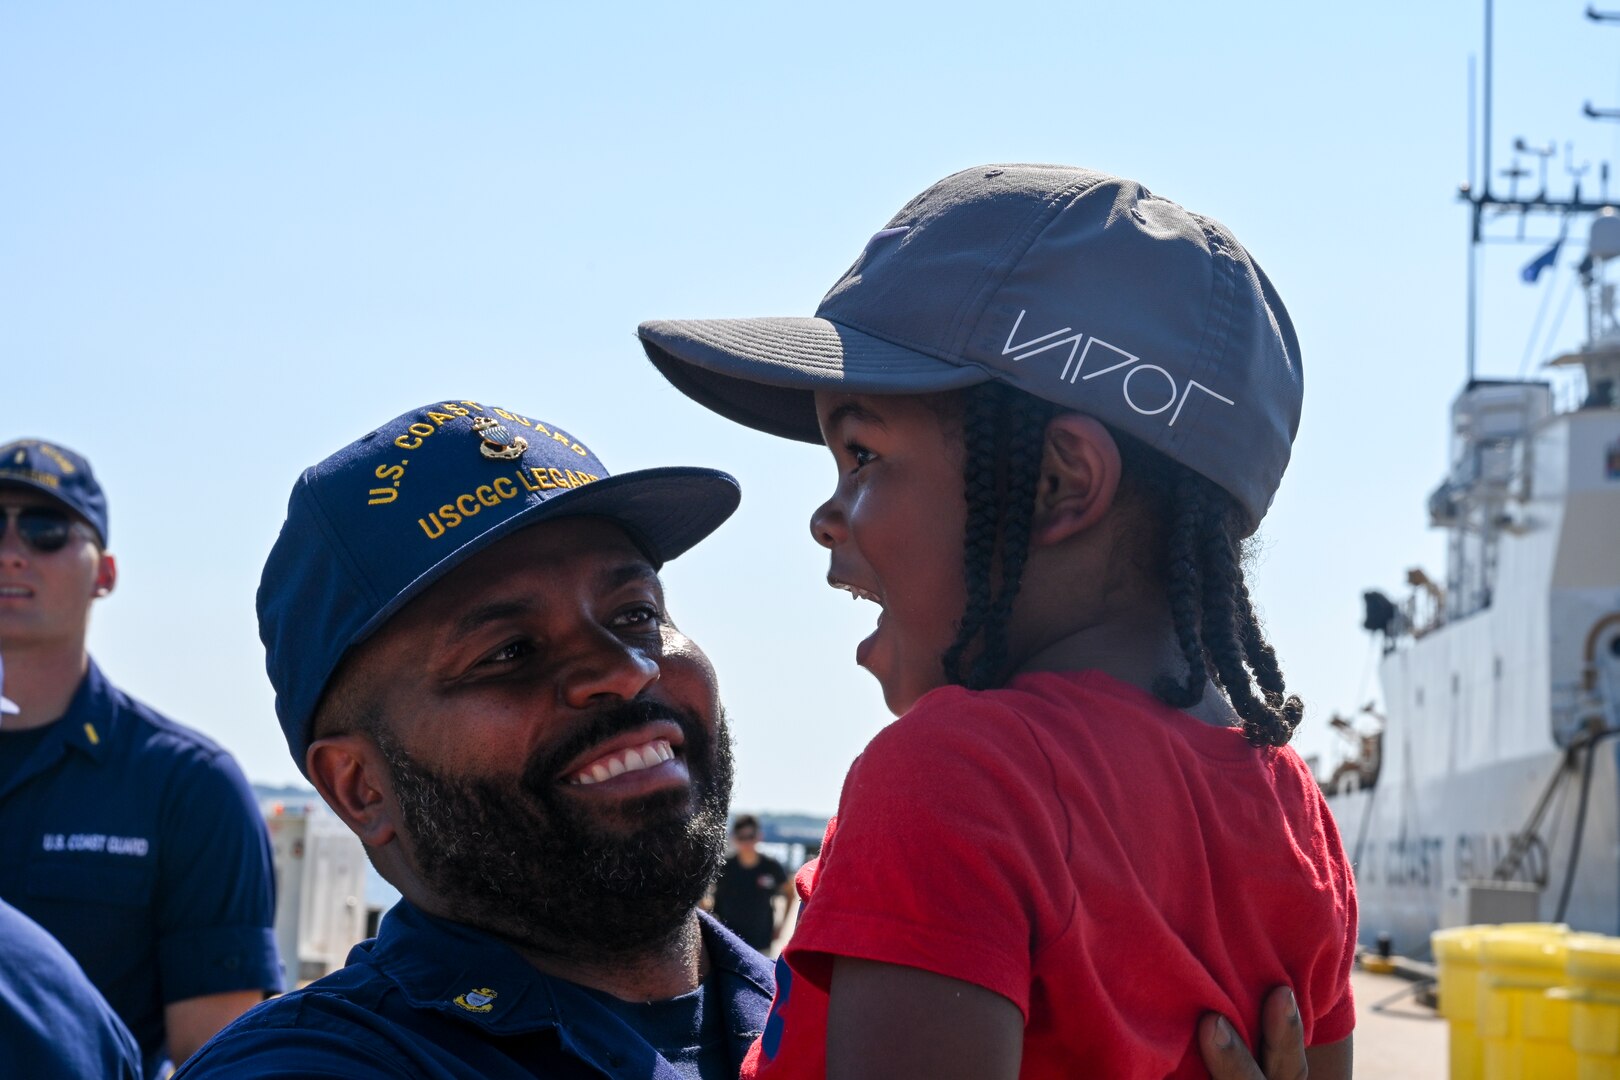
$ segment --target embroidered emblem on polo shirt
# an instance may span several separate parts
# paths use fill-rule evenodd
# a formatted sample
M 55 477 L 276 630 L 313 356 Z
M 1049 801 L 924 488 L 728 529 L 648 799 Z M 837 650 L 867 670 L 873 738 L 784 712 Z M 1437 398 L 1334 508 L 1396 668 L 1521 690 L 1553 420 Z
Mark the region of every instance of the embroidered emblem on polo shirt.
M 498 419 L 490 416 L 481 416 L 472 420 L 472 430 L 481 437 L 480 452 L 487 458 L 498 460 L 510 460 L 518 458 L 527 450 L 529 444 L 525 438 L 513 435 Z
M 498 996 L 496 991 L 486 987 L 468 991 L 453 998 L 454 1004 L 469 1012 L 478 1013 L 487 1013 L 493 1009 L 493 999 Z

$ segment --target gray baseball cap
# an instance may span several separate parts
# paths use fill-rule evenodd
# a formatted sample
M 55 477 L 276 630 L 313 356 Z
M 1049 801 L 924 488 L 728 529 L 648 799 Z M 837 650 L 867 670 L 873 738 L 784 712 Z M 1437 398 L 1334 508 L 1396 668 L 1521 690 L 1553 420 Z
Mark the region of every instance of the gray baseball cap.
M 772 434 L 820 444 L 813 391 L 906 395 L 945 391 L 996 380 L 1104 421 L 1207 477 L 1240 501 L 1252 532 L 1267 511 L 1288 461 L 1303 398 L 1301 356 L 1292 322 L 1266 274 L 1225 227 L 1150 192 L 1139 183 L 1072 166 L 1008 164 L 975 167 L 949 176 L 913 199 L 875 235 L 811 317 L 646 321 L 637 330 L 650 360 L 683 393 L 730 419 Z

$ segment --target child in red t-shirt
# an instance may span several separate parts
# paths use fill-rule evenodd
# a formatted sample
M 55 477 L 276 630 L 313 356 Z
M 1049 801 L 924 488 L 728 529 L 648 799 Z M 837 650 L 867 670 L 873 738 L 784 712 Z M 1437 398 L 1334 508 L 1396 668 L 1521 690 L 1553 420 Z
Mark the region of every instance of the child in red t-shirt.
M 958 172 L 917 197 L 874 237 L 812 318 L 652 322 L 639 329 L 650 358 L 678 388 L 723 415 L 772 433 L 828 445 L 839 469 L 836 491 L 811 517 L 812 533 L 831 553 L 830 583 L 881 605 L 878 627 L 856 650 L 899 716 L 853 764 L 819 860 L 799 875 L 805 908 L 783 961 L 770 1023 L 742 1069 L 745 1077 L 1151 1077 L 1204 1075 L 1190 1032 L 1207 1010 L 1235 1018 L 1248 1042 L 1267 987 L 1292 985 L 1314 1076 L 1349 1076 L 1355 908 L 1351 871 L 1317 785 L 1287 743 L 1302 715 L 1251 607 L 1241 556 L 1282 478 L 1298 423 L 1303 375 L 1294 327 L 1268 279 L 1227 229 L 1124 180 L 1068 167 L 1007 165 Z

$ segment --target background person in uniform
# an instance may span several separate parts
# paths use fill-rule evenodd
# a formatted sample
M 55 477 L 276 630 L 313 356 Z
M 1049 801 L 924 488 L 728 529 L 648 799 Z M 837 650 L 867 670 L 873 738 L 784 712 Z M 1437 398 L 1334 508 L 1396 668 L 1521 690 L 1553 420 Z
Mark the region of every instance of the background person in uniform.
M 15 908 L 0 899 L 0 1076 L 46 1076 L 79 1080 L 140 1080 L 141 1063 L 133 1037 L 61 944 Z M 8 715 L 16 715 L 20 709 L 4 695 L 4 662 L 0 655 L 0 730 Z
M 767 954 L 781 931 L 792 888 L 792 877 L 781 863 L 757 850 L 762 831 L 759 819 L 751 814 L 742 814 L 733 822 L 731 836 L 735 851 L 726 860 L 714 887 L 713 914 L 752 947 Z
M 141 1080 L 141 1062 L 133 1037 L 61 944 L 11 905 L 0 900 L 0 1076 L 21 1078 L 48 1077 L 57 1080 Z
M 163 717 L 113 687 L 86 652 L 91 604 L 112 591 L 117 577 L 114 559 L 107 551 L 107 503 L 87 461 L 62 446 L 31 439 L 0 445 L 0 648 L 7 658 L 5 693 L 19 708 L 0 724 L 0 895 L 46 929 L 73 955 L 137 1040 L 147 1073 L 156 1076 L 165 1054 L 180 1061 L 227 1021 L 281 986 L 273 932 L 273 876 L 268 835 L 251 791 L 230 755 L 206 738 Z

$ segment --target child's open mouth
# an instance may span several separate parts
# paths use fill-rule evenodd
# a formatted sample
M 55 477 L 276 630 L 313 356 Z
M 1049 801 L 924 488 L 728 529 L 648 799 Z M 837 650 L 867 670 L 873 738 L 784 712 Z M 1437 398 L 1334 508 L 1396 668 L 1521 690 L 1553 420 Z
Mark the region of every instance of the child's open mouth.
M 881 632 L 883 624 L 883 600 L 879 595 L 852 583 L 840 579 L 829 574 L 828 583 L 831 587 L 849 592 L 854 600 L 866 600 L 877 604 L 880 609 L 877 624 L 872 633 L 862 640 L 857 646 L 855 659 L 858 666 L 868 667 L 868 661 L 875 647 L 876 640 Z
M 829 577 L 828 582 L 832 588 L 849 592 L 855 600 L 867 600 L 877 604 L 882 607 L 884 602 L 878 595 L 853 584 Z

